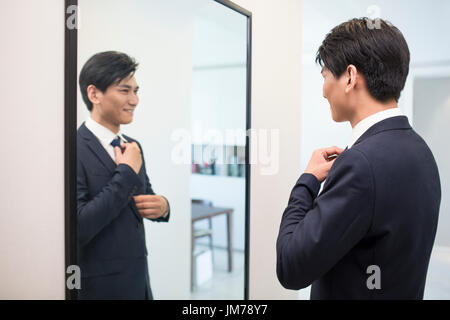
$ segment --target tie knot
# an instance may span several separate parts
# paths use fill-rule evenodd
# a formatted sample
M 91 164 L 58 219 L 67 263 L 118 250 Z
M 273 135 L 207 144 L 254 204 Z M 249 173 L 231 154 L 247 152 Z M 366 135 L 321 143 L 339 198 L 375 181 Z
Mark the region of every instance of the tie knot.
M 118 146 L 117 147 L 121 148 L 120 139 L 119 137 L 116 137 L 111 143 L 112 146 L 114 147 Z

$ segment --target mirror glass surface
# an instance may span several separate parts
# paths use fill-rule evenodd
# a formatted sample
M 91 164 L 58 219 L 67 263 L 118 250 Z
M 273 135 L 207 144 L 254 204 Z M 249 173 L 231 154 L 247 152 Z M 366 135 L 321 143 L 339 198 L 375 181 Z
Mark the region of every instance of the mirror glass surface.
M 83 67 L 95 54 L 112 51 L 126 54 L 139 64 L 135 72 L 102 90 L 99 85 L 92 87 L 87 99 L 94 105 L 89 112 L 78 85 L 77 112 L 77 168 L 77 234 L 78 263 L 81 267 L 82 287 L 78 298 L 135 299 L 152 297 L 158 299 L 244 299 L 245 223 L 246 191 L 245 166 L 247 107 L 247 17 L 213 0 L 133 0 L 79 0 L 78 59 L 78 78 Z M 144 161 L 137 174 L 125 161 L 125 153 L 131 154 L 132 141 L 138 141 Z M 106 123 L 119 125 L 124 151 L 118 156 L 106 140 L 117 134 Z M 96 64 L 104 64 L 93 78 L 106 80 L 116 71 L 113 53 L 112 61 L 102 60 Z M 142 218 L 145 208 L 153 208 L 151 214 L 163 214 L 158 218 Z M 163 197 L 142 197 L 153 193 Z

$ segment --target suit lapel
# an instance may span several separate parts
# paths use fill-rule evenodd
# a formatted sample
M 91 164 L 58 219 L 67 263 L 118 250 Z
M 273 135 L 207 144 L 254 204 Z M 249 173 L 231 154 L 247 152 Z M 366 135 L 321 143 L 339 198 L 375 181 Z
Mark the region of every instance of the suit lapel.
M 91 150 L 97 157 L 100 161 L 111 174 L 115 171 L 116 165 L 107 152 L 97 139 L 93 140 L 88 141 L 88 146 Z
M 103 165 L 111 174 L 115 171 L 116 165 L 109 155 L 100 142 L 90 130 L 86 127 L 84 123 L 80 127 L 80 132 L 81 136 L 85 139 L 87 144 L 89 148 L 99 160 Z

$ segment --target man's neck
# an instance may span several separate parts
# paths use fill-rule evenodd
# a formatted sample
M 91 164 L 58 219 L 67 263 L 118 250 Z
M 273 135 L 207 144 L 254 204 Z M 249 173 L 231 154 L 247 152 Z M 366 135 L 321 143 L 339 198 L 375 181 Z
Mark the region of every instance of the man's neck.
M 398 103 L 394 100 L 386 103 L 382 103 L 375 101 L 360 104 L 365 107 L 357 109 L 353 117 L 349 120 L 352 127 L 353 128 L 361 121 L 366 118 L 376 113 L 386 110 L 398 107 Z
M 116 134 L 120 131 L 120 125 L 118 125 L 112 124 L 106 121 L 95 112 L 93 110 L 91 113 L 91 118 L 98 123 L 103 126 L 107 128 L 111 131 Z

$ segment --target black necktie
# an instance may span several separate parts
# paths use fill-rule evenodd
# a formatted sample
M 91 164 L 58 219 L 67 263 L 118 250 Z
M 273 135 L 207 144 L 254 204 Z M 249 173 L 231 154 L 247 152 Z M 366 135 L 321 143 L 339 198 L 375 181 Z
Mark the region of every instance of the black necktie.
M 120 139 L 118 136 L 117 138 L 113 140 L 110 144 L 114 147 L 116 147 L 116 146 L 120 148 L 122 152 L 123 150 L 120 143 Z

